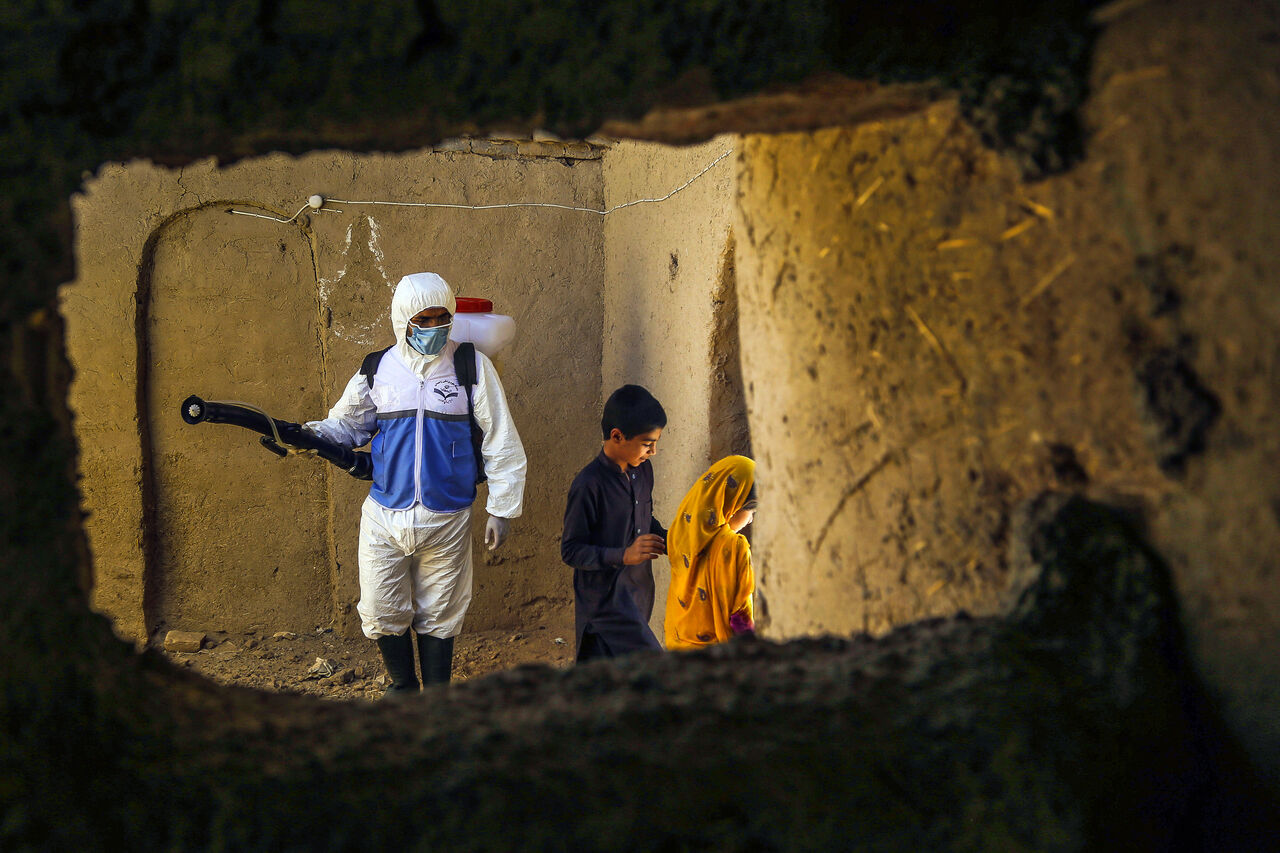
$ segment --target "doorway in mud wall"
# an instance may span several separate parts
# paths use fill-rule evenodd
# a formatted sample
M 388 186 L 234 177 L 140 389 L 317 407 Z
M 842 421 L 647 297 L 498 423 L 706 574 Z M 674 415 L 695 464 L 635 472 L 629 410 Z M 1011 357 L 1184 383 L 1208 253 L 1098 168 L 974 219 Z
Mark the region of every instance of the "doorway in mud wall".
M 286 421 L 322 416 L 321 347 L 309 245 L 297 229 L 283 229 L 264 241 L 259 223 L 205 207 L 173 219 L 153 240 L 140 282 L 139 404 L 149 496 L 145 503 L 145 617 L 148 634 L 181 628 L 238 631 L 257 626 L 298 630 L 330 622 L 330 568 L 324 471 L 321 464 L 290 464 L 266 453 L 253 433 L 226 425 L 187 426 L 179 416 L 179 402 L 192 393 L 209 400 L 242 400 Z

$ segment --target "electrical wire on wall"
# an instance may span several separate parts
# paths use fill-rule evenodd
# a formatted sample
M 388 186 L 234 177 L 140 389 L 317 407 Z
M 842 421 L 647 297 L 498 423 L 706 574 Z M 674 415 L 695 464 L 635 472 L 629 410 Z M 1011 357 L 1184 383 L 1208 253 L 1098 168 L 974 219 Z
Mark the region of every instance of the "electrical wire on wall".
M 514 202 L 477 205 L 437 202 L 412 202 L 377 200 L 347 200 L 326 198 L 319 194 L 313 194 L 295 214 L 287 219 L 269 215 L 233 209 L 227 209 L 227 213 L 266 219 L 286 224 L 292 223 L 308 209 L 320 212 L 341 213 L 342 209 L 330 207 L 330 204 L 454 209 L 465 210 L 483 210 L 521 208 L 548 208 L 595 214 L 603 217 L 619 210 L 642 204 L 660 203 L 669 199 L 692 184 L 734 151 L 731 147 L 722 153 L 692 177 L 662 197 L 636 199 L 607 208 L 597 208 L 577 206 L 548 202 Z

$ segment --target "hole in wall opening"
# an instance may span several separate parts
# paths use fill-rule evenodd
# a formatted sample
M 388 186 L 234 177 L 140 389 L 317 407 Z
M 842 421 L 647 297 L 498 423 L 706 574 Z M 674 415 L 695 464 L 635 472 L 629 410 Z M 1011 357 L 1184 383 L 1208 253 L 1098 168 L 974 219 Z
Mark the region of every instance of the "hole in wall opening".
M 635 251 L 664 274 L 673 269 L 700 302 L 731 299 L 715 313 L 719 334 L 736 347 L 732 295 L 732 246 L 723 236 L 694 251 L 683 246 L 689 230 L 673 224 L 651 245 L 629 246 L 632 225 L 605 226 L 606 217 L 568 208 L 600 208 L 634 199 L 654 201 L 608 215 L 634 217 L 636 230 L 684 203 L 684 217 L 705 221 L 707 203 L 726 224 L 726 192 L 673 193 L 709 167 L 731 175 L 727 142 L 685 150 L 640 144 L 542 140 L 499 151 L 500 140 L 453 141 L 376 166 L 344 152 L 295 158 L 270 157 L 173 171 L 147 164 L 106 164 L 76 209 L 80 278 L 68 289 L 69 353 L 81 378 L 111 376 L 125 399 L 136 400 L 136 421 L 93 409 L 87 381 L 71 391 L 82 436 L 113 434 L 82 455 L 96 567 L 94 606 L 114 619 L 120 635 L 161 648 L 172 630 L 198 636 L 174 639 L 174 660 L 215 677 L 238 666 L 253 685 L 275 690 L 347 694 L 383 674 L 375 646 L 362 637 L 355 611 L 359 485 L 320 460 L 274 459 L 257 446 L 256 436 L 228 425 L 181 423 L 175 403 L 193 392 L 209 400 L 243 400 L 284 421 L 319 419 L 338 396 L 362 355 L 386 332 L 386 307 L 399 274 L 438 261 L 460 295 L 484 296 L 515 318 L 521 332 L 511 352 L 496 356 L 537 478 L 508 547 L 492 555 L 475 548 L 477 583 L 472 609 L 457 648 L 459 678 L 529 661 L 565 664 L 573 654 L 572 593 L 556 548 L 532 543 L 559 526 L 567 482 L 596 449 L 605 357 L 606 292 L 628 292 Z M 387 200 L 404 187 L 404 159 L 458 196 L 433 195 L 431 201 L 468 204 L 459 208 L 343 209 L 341 199 Z M 94 302 L 108 293 L 140 304 L 136 318 L 120 317 L 119 349 L 95 350 L 86 334 Z M 155 181 L 156 195 L 140 204 L 163 213 L 147 228 L 121 232 L 119 215 L 138 172 Z M 126 270 L 110 247 L 131 241 L 143 247 L 141 268 Z M 322 187 L 314 174 L 359 174 L 369 186 Z M 608 153 L 627 176 L 606 193 L 600 158 Z M 260 188 L 252 204 L 232 197 L 225 187 L 234 181 Z M 305 198 L 324 189 L 325 202 L 294 217 L 292 198 Z M 491 203 L 547 201 L 558 207 L 485 208 Z M 704 396 L 697 414 L 703 436 L 713 408 Z M 124 465 L 137 472 L 131 482 L 108 482 Z M 421 261 L 423 242 L 451 247 Z M 697 373 L 691 342 L 680 369 Z M 671 368 L 651 361 L 639 361 L 652 376 Z M 139 520 L 147 531 L 141 542 L 126 534 Z M 721 367 L 739 375 L 736 351 Z M 583 154 L 569 170 L 562 161 L 571 152 Z

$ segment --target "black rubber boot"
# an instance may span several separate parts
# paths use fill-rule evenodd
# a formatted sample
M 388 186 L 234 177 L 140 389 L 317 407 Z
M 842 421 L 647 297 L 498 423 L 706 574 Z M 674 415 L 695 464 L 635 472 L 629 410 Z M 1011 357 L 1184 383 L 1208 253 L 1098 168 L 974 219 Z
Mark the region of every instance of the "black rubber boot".
M 417 638 L 423 685 L 449 683 L 451 679 L 452 661 L 454 646 L 454 637 L 438 638 L 420 633 Z
M 392 683 L 386 689 L 386 694 L 411 693 L 419 691 L 419 682 L 415 673 L 412 634 L 411 630 L 399 635 L 386 635 L 377 637 L 376 641 Z

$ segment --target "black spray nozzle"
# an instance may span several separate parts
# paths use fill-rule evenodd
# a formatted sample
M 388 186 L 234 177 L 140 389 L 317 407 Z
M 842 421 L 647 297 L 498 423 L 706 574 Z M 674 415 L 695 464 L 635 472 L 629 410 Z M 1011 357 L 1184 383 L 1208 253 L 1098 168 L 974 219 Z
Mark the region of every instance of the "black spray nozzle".
M 296 423 L 273 419 L 262 412 L 236 403 L 206 401 L 193 394 L 181 403 L 181 416 L 186 423 L 192 425 L 204 422 L 230 424 L 261 433 L 263 446 L 277 455 L 286 456 L 288 451 L 278 443 L 277 439 L 292 447 L 310 450 L 358 479 L 372 480 L 371 454 L 336 445 L 302 428 Z
M 288 450 L 280 446 L 273 438 L 264 435 L 259 438 L 260 444 L 269 451 L 283 458 L 288 457 Z

